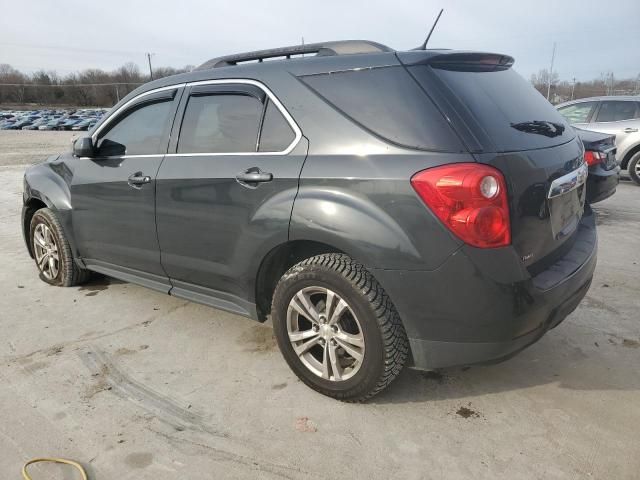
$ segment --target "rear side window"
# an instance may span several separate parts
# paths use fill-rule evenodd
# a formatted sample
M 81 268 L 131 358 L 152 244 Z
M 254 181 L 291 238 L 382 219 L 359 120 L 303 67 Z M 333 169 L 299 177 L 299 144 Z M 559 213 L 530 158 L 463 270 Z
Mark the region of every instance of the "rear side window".
M 430 70 L 436 74 L 458 100 L 459 108 L 468 110 L 476 122 L 476 128 L 486 133 L 498 152 L 515 151 L 550 147 L 568 142 L 575 137 L 575 133 L 568 123 L 548 101 L 534 89 L 532 85 L 511 69 L 496 71 L 458 71 L 433 68 L 426 66 L 411 67 L 411 71 L 417 76 L 423 75 L 428 76 Z M 563 126 L 562 133 L 552 136 L 520 130 L 515 127 L 532 122 L 551 122 Z
M 100 139 L 98 143 L 98 156 L 145 155 L 166 153 L 166 134 L 173 110 L 173 100 L 167 100 L 154 103 L 144 104 L 127 112 L 124 117 L 116 119 L 113 126 Z
M 575 104 L 563 107 L 558 109 L 559 113 L 571 123 L 587 123 L 592 112 L 597 104 L 597 102 L 583 102 L 581 103 Z
M 304 83 L 330 104 L 363 128 L 377 136 L 392 143 L 406 147 L 424 150 L 455 152 L 462 150 L 460 142 L 442 115 L 428 97 L 402 67 L 382 67 L 376 68 L 305 76 L 299 77 Z
M 291 127 L 282 114 L 272 101 L 268 101 L 265 111 L 258 151 L 263 152 L 280 152 L 285 150 L 291 143 L 294 139 L 295 135 Z
M 602 101 L 595 122 L 608 122 L 628 120 L 640 117 L 639 116 L 637 110 L 637 103 L 632 101 Z
M 261 101 L 251 95 L 225 94 L 191 96 L 188 101 L 181 128 L 177 151 L 181 153 L 222 153 L 255 152 L 257 144 L 260 121 L 262 115 L 263 105 Z

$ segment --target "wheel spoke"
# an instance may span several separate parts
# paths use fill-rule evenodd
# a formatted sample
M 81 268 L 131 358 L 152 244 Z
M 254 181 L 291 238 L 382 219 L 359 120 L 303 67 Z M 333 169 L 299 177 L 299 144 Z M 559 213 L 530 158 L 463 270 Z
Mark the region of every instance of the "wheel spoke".
M 38 261 L 38 265 L 41 270 L 45 270 L 44 269 L 45 264 L 48 259 L 49 255 L 46 253 L 44 253 L 40 259 Z
M 57 271 L 54 258 L 50 255 L 49 258 L 49 271 L 52 277 L 58 276 L 57 275 Z
M 36 232 L 35 236 L 34 234 L 34 239 L 36 242 L 40 247 L 44 247 L 46 246 L 46 242 L 43 235 L 42 236 L 41 232 Z
M 345 309 L 349 308 L 348 307 L 347 303 L 342 299 L 340 299 L 331 315 L 331 316 L 328 321 L 329 326 L 330 325 L 334 325 L 337 323 Z
M 317 336 L 306 342 L 298 346 L 294 346 L 294 350 L 298 356 L 301 356 L 320 341 L 320 336 Z
M 337 343 L 352 357 L 357 361 L 362 361 L 363 356 L 361 352 L 352 346 L 348 343 L 338 337 L 334 337 Z
M 334 334 L 334 338 L 341 340 L 347 343 L 356 347 L 360 348 L 364 347 L 364 337 L 360 334 L 356 335 L 348 333 L 343 331 L 339 331 Z
M 324 314 L 326 318 L 330 318 L 334 301 L 335 297 L 335 296 L 334 292 L 328 289 L 326 290 L 326 294 L 325 309 Z
M 57 252 L 58 251 L 51 251 L 50 256 L 57 261 L 59 260 L 59 256 Z
M 327 342 L 324 347 L 323 351 L 322 374 L 322 378 L 329 379 L 330 377 L 330 369 L 329 365 L 330 359 L 329 360 L 330 352 L 329 354 L 330 347 L 329 342 Z
M 300 290 L 292 300 L 290 304 L 298 313 L 302 315 L 309 320 L 314 323 L 319 323 L 319 314 L 315 307 L 308 297 Z
M 341 380 L 342 378 L 341 368 L 339 364 L 337 353 L 337 346 L 331 345 L 329 342 L 326 347 L 329 351 L 329 357 L 334 378 L 334 380 Z
M 311 330 L 307 330 L 289 333 L 289 338 L 291 342 L 297 342 L 301 341 L 315 337 L 319 335 L 319 332 L 313 331 L 315 330 L 309 329 Z
M 53 243 L 52 240 L 52 238 L 50 230 L 45 226 L 44 228 L 43 226 L 44 232 L 44 238 L 46 243 Z

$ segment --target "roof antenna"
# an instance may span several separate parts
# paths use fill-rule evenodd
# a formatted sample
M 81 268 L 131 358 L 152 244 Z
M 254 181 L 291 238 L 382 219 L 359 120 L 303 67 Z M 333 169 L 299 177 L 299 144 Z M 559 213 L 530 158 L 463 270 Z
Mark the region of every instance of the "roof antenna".
M 426 50 L 427 45 L 430 38 L 442 14 L 444 10 L 445 9 L 441 9 L 434 22 L 431 28 L 425 41 L 424 42 L 417 50 Z

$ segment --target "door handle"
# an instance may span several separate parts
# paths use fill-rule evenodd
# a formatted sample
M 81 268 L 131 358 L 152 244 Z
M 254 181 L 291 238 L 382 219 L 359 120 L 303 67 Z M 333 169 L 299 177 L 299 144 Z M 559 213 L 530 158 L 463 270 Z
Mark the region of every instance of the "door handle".
M 243 185 L 248 186 L 254 188 L 260 183 L 269 182 L 273 180 L 273 174 L 268 172 L 263 172 L 257 167 L 253 167 L 248 169 L 243 172 L 236 175 L 236 180 Z
M 629 128 L 625 128 L 624 131 L 626 133 L 631 133 L 638 132 L 638 129 L 636 128 L 627 127 Z
M 143 174 L 142 172 L 137 172 L 128 177 L 128 184 L 135 188 L 141 188 L 142 185 L 147 184 L 151 182 L 151 177 Z

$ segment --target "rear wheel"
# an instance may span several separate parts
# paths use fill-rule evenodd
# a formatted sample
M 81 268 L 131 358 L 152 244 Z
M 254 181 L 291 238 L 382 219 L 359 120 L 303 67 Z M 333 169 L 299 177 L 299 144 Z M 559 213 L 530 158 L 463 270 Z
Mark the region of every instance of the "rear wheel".
M 302 381 L 320 393 L 345 401 L 364 401 L 386 388 L 401 371 L 408 353 L 408 342 L 405 331 L 392 303 L 382 288 L 367 270 L 348 256 L 341 254 L 324 254 L 307 259 L 297 264 L 284 274 L 277 286 L 273 297 L 272 316 L 276 338 L 287 363 Z
M 636 184 L 640 185 L 640 152 L 637 152 L 630 160 L 628 164 L 628 172 L 630 177 Z
M 30 239 L 36 265 L 40 273 L 40 278 L 51 285 L 62 286 L 73 286 L 86 282 L 90 276 L 90 272 L 80 268 L 74 262 L 70 246 L 65 236 L 62 228 L 54 212 L 47 208 L 39 209 L 33 216 L 30 225 Z

